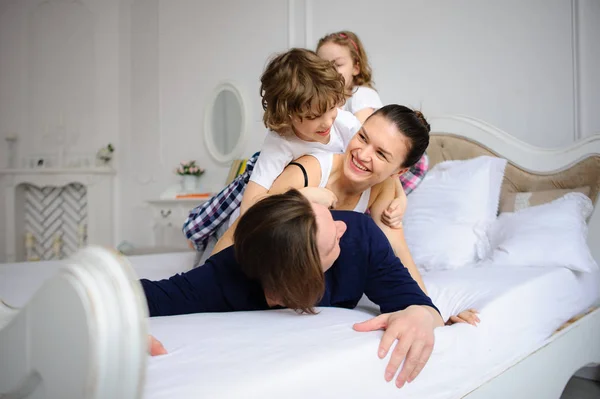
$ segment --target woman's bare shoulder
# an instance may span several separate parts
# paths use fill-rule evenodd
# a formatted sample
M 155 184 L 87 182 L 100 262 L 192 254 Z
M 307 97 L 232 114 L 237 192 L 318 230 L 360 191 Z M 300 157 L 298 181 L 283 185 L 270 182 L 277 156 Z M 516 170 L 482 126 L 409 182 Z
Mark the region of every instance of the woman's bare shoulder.
M 371 191 L 369 201 L 369 207 L 371 207 L 378 199 L 382 199 L 383 197 L 387 197 L 391 194 L 393 200 L 395 187 L 392 178 L 387 178 L 387 179 L 371 187 Z M 389 198 L 385 198 L 385 200 L 389 200 Z

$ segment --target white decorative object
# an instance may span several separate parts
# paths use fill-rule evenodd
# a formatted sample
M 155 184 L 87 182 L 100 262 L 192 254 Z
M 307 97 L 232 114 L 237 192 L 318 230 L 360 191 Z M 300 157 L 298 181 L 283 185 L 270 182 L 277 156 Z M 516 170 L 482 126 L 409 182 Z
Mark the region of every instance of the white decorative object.
M 97 153 L 97 158 L 100 162 L 98 166 L 107 165 L 109 164 L 112 159 L 115 150 L 113 145 L 109 143 L 106 147 L 101 148 Z
M 87 188 L 87 210 L 88 214 L 87 227 L 87 244 L 93 245 L 114 246 L 113 238 L 114 222 L 113 217 L 114 203 L 114 182 L 115 170 L 105 167 L 103 168 L 77 169 L 43 168 L 35 169 L 0 170 L 1 184 L 0 188 L 5 200 L 5 208 L 0 210 L 4 215 L 0 219 L 5 221 L 5 262 L 13 262 L 26 259 L 22 246 L 18 244 L 15 238 L 22 227 L 16 225 L 16 219 L 13 215 L 18 214 L 22 210 L 18 195 L 23 191 L 17 188 L 22 184 L 29 184 L 39 187 L 63 187 L 77 182 Z
M 52 247 L 53 251 L 54 259 L 61 259 L 62 249 L 62 238 L 60 233 L 56 233 L 54 237 L 54 239 Z
M 82 248 L 86 246 L 87 240 L 87 225 L 82 223 L 81 223 L 78 228 L 78 248 Z
M 7 135 L 5 139 L 7 143 L 7 163 L 6 167 L 10 169 L 17 168 L 16 160 L 17 156 L 17 147 L 16 149 L 18 138 L 16 134 Z
M 198 193 L 200 189 L 200 182 L 199 178 L 205 173 L 205 170 L 197 165 L 195 159 L 187 162 L 181 162 L 179 166 L 175 170 L 176 174 L 182 177 L 181 184 L 181 188 L 183 193 Z
M 205 112 L 204 139 L 207 149 L 214 160 L 222 164 L 228 164 L 234 159 L 241 155 L 245 143 L 245 139 L 247 128 L 247 112 L 242 95 L 238 88 L 232 82 L 224 82 L 217 86 L 211 100 L 209 102 Z
M 28 261 L 36 261 L 40 259 L 35 255 L 35 238 L 31 232 L 27 232 L 25 236 L 25 242 L 26 258 L 24 258 Z
M 200 177 L 192 175 L 184 175 L 182 176 L 181 177 L 182 191 L 188 193 L 194 193 L 199 191 L 200 181 Z
M 170 198 L 161 199 L 148 201 L 152 208 L 152 213 L 154 221 L 153 232 L 153 245 L 158 247 L 173 248 L 190 248 L 187 241 L 181 230 L 183 223 L 189 215 L 189 212 L 194 208 L 204 203 L 209 199 L 185 198 L 182 199 Z

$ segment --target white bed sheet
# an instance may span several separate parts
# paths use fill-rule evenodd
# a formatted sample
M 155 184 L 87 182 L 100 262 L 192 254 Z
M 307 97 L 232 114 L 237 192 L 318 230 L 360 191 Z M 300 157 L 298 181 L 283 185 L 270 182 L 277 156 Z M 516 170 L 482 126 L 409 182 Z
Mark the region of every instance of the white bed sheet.
M 376 355 L 381 332 L 357 333 L 352 330 L 352 324 L 370 318 L 375 311 L 366 299 L 356 310 L 323 308 L 318 316 L 299 316 L 289 311 L 248 312 L 235 314 L 205 314 L 152 319 L 151 330 L 164 344 L 171 354 L 150 360 L 145 398 L 242 397 L 329 398 L 333 397 L 456 398 L 461 397 L 510 366 L 523 355 L 536 349 L 567 319 L 591 306 L 600 296 L 600 274 L 577 274 L 567 269 L 515 268 L 489 265 L 455 271 L 434 273 L 424 276 L 430 294 L 446 318 L 461 309 L 475 307 L 481 310 L 481 324 L 477 327 L 458 325 L 437 329 L 435 350 L 428 364 L 416 381 L 399 390 L 382 378 L 387 360 L 379 360 Z
M 151 332 L 163 342 L 170 354 L 150 359 L 144 395 L 146 399 L 212 397 L 224 398 L 243 397 L 329 398 L 333 397 L 458 398 L 505 370 L 524 355 L 538 348 L 563 322 L 597 302 L 600 295 L 600 273 L 583 274 L 564 269 L 536 268 L 509 268 L 498 265 L 483 265 L 454 271 L 430 273 L 424 276 L 430 295 L 445 317 L 469 307 L 479 308 L 482 322 L 478 327 L 459 325 L 437 329 L 434 353 L 428 364 L 416 381 L 399 390 L 382 378 L 387 361 L 376 357 L 381 332 L 357 333 L 352 330 L 352 324 L 372 317 L 376 310 L 365 298 L 355 310 L 322 308 L 317 316 L 301 316 L 289 311 L 242 312 L 225 314 L 200 314 L 150 319 Z M 24 304 L 42 282 L 57 270 L 59 263 L 46 262 L 42 264 L 0 265 L 0 297 L 17 306 Z M 159 279 L 187 269 L 193 260 L 191 253 L 132 257 L 131 261 L 140 277 Z

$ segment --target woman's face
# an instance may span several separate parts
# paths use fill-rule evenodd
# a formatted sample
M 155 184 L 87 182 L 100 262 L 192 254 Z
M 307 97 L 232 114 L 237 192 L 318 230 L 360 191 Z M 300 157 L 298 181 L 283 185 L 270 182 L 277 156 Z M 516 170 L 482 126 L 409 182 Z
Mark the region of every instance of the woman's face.
M 346 89 L 350 89 L 354 87 L 353 77 L 359 74 L 359 67 L 353 60 L 351 56 L 350 50 L 348 47 L 342 46 L 332 42 L 327 42 L 320 47 L 317 51 L 318 56 L 326 60 L 334 62 L 337 71 L 344 77 Z
M 397 128 L 393 123 L 383 116 L 375 114 L 370 117 L 352 139 L 347 148 L 343 167 L 345 176 L 351 181 L 360 182 L 368 182 L 370 186 L 380 183 L 392 175 L 398 175 L 404 173 L 408 168 L 401 167 L 408 153 L 408 139 Z

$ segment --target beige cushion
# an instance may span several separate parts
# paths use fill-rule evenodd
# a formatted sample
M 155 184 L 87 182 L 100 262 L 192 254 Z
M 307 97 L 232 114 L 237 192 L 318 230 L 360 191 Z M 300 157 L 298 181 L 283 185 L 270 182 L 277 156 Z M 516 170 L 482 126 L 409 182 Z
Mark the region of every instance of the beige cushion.
M 554 200 L 559 198 L 570 192 L 579 192 L 589 197 L 590 193 L 590 187 L 580 187 L 582 188 L 568 189 L 560 189 L 539 191 L 519 193 L 507 193 L 501 198 L 499 210 L 500 213 L 507 212 L 513 212 L 518 210 L 551 202 Z
M 581 190 L 587 187 L 589 192 L 584 192 L 595 204 L 600 188 L 600 156 L 594 154 L 565 169 L 551 173 L 535 173 L 527 171 L 510 162 L 506 168 L 501 195 L 501 202 L 508 203 L 512 202 L 508 196 L 517 193 L 528 193 L 561 190 L 565 190 L 564 193 Z M 432 169 L 437 163 L 447 160 L 465 160 L 484 155 L 495 156 L 500 156 L 478 143 L 457 135 L 432 134 L 427 152 Z

